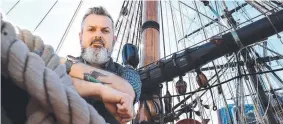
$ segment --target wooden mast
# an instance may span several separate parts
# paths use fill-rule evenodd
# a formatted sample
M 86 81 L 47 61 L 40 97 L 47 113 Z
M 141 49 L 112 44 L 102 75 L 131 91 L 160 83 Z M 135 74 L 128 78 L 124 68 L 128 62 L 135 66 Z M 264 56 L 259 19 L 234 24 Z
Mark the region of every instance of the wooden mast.
M 143 1 L 143 13 L 142 36 L 142 41 L 141 62 L 141 66 L 144 66 L 149 64 L 155 61 L 159 60 L 160 56 L 160 52 L 159 29 L 159 25 L 158 6 L 159 6 L 158 1 Z

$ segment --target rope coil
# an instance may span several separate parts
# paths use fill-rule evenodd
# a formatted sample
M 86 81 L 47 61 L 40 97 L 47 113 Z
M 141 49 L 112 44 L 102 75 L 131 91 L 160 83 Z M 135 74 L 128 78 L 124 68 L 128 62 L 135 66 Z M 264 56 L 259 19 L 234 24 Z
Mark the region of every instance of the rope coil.
M 79 95 L 72 84 L 71 77 L 66 72 L 64 64 L 60 64 L 60 58 L 54 53 L 54 49 L 50 45 L 45 45 L 40 37 L 33 35 L 30 31 L 22 29 L 12 25 L 11 23 L 1 20 L 1 62 L 2 70 L 1 68 L 2 75 L 7 76 L 14 80 L 17 86 L 27 91 L 31 97 L 29 104 L 27 107 L 27 115 L 28 119 L 26 123 L 29 124 L 40 123 L 51 124 L 55 122 L 62 124 L 102 124 L 107 122 L 98 114 L 96 110 L 83 99 Z

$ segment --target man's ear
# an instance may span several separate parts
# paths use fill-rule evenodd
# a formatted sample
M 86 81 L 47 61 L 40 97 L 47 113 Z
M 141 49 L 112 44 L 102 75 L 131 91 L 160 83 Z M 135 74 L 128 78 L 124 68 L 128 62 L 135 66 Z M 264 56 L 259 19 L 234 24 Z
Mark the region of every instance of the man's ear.
M 115 44 L 117 40 L 117 36 L 114 35 L 113 37 L 113 41 L 112 46 L 114 47 Z
M 114 41 L 118 40 L 117 39 L 117 36 L 114 35 Z
M 80 44 L 82 44 L 82 32 L 79 32 L 79 36 Z

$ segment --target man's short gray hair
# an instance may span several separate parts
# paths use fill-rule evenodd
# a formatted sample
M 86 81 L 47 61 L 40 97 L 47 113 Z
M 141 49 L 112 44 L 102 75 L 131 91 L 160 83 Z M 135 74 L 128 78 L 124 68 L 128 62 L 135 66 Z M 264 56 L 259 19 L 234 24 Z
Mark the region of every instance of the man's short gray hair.
M 83 29 L 84 22 L 87 16 L 90 16 L 88 15 L 93 14 L 105 16 L 109 17 L 112 23 L 112 28 L 114 28 L 114 22 L 112 18 L 108 12 L 104 7 L 100 6 L 99 7 L 95 7 L 89 8 L 83 17 L 83 19 L 81 23 L 81 28 Z

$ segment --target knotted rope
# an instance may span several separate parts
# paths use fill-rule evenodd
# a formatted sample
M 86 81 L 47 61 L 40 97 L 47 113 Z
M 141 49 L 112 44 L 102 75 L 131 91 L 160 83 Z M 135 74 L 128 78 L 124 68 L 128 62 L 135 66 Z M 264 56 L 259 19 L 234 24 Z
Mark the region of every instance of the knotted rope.
M 40 37 L 33 35 L 30 31 L 19 28 L 6 21 L 1 21 L 1 64 L 2 68 L 1 69 L 2 75 L 7 76 L 15 81 L 16 85 L 27 91 L 31 97 L 31 99 L 27 108 L 27 115 L 28 119 L 26 123 L 31 124 L 39 123 L 50 124 L 55 122 L 62 124 L 102 124 L 107 122 L 98 114 L 96 110 L 83 99 L 79 95 L 72 84 L 72 80 L 68 74 L 66 74 L 65 65 L 59 63 L 60 59 L 54 52 L 53 48 L 49 45 L 45 45 Z

